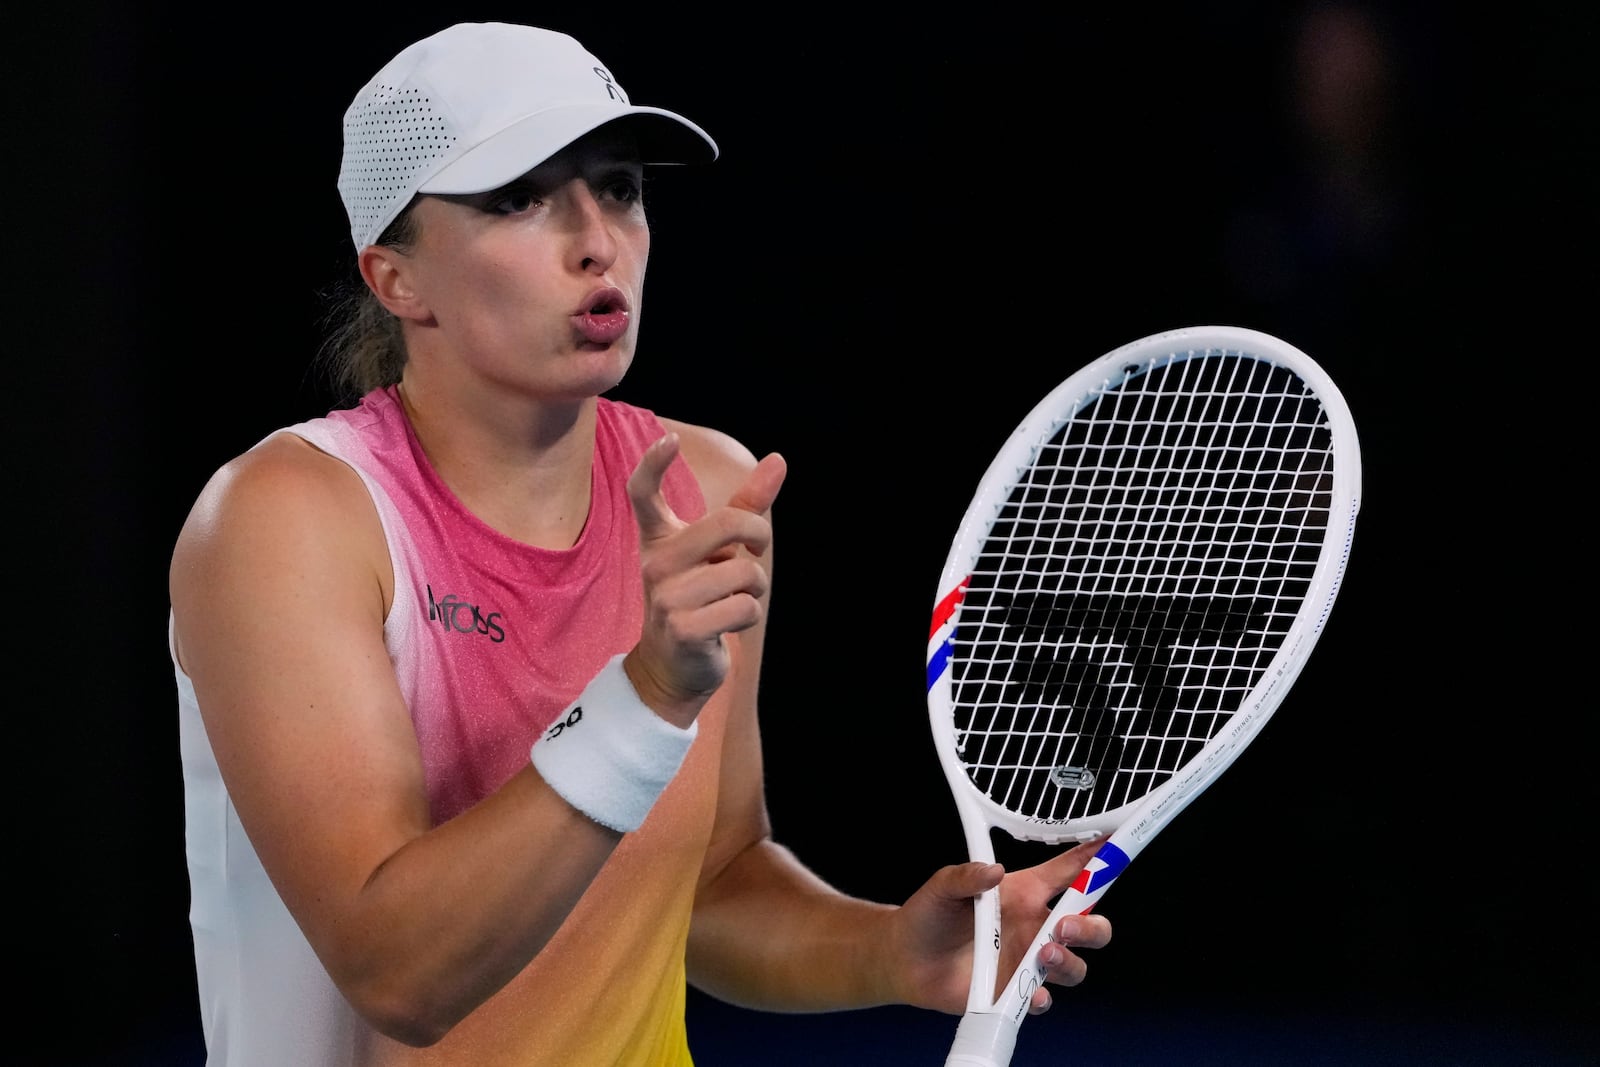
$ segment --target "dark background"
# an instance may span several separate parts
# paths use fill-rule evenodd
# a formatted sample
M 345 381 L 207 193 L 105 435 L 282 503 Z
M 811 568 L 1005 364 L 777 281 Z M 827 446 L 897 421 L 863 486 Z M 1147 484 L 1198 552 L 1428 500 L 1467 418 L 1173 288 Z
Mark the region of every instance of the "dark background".
M 325 411 L 329 396 L 310 370 L 325 289 L 342 277 L 351 255 L 336 186 L 341 111 L 366 78 L 404 44 L 458 19 L 529 21 L 571 31 L 601 56 L 635 99 L 689 114 L 723 146 L 715 166 L 661 173 L 650 194 L 657 235 L 639 358 L 617 395 L 785 453 L 791 473 L 775 511 L 780 543 L 763 701 L 771 808 L 779 836 L 841 888 L 896 901 L 966 850 L 927 732 L 921 685 L 927 619 L 945 549 L 979 476 L 1015 421 L 1060 378 L 1111 347 L 1172 327 L 1224 322 L 1275 332 L 1319 359 L 1347 394 L 1364 446 L 1365 494 L 1346 586 L 1315 656 L 1262 738 L 1138 860 L 1100 907 L 1118 930 L 1081 985 L 1025 1026 L 1016 1063 L 1595 1063 L 1592 692 L 1576 688 L 1592 655 L 1590 466 L 1580 394 L 1593 373 L 1595 20 L 1526 3 L 1472 15 L 1454 5 L 1240 3 L 1054 15 L 1019 6 L 900 10 L 759 5 L 708 15 L 673 5 L 557 13 L 528 5 L 393 5 L 168 13 L 78 5 L 35 6 L 8 24 L 8 368 L 14 609 L 10 806 L 20 843 L 10 867 L 14 1063 L 191 1066 L 202 1061 L 191 967 L 175 704 L 165 638 L 167 555 L 190 503 L 212 469 L 278 427 Z M 955 1020 L 900 1008 L 809 1018 L 739 1013 L 694 997 L 689 1019 L 700 1065 L 941 1063 Z

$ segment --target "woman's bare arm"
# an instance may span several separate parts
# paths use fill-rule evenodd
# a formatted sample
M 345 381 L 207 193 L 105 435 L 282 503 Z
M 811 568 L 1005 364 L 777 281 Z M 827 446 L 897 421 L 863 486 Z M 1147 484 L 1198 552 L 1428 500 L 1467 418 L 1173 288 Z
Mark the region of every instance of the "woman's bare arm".
M 180 533 L 170 572 L 180 660 L 194 683 L 208 736 L 234 804 L 266 871 L 342 993 L 376 1028 L 410 1044 L 429 1044 L 515 975 L 553 934 L 615 847 L 620 836 L 574 811 L 528 767 L 473 810 L 431 830 L 417 741 L 382 640 L 391 571 L 375 507 L 353 470 L 296 438 L 281 435 L 225 467 L 207 486 Z

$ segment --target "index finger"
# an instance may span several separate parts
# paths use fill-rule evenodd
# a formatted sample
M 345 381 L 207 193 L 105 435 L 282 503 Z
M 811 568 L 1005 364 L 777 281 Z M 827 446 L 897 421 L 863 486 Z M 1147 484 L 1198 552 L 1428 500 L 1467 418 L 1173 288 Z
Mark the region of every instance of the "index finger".
M 666 471 L 679 452 L 681 446 L 676 432 L 668 432 L 651 444 L 643 453 L 627 482 L 627 489 L 643 542 L 669 535 L 683 525 L 663 496 L 662 483 Z
M 1081 842 L 1069 849 L 1037 865 L 1034 870 L 1050 887 L 1054 893 L 1061 893 L 1072 884 L 1086 865 L 1104 843 L 1108 835 L 1101 835 L 1095 838 Z

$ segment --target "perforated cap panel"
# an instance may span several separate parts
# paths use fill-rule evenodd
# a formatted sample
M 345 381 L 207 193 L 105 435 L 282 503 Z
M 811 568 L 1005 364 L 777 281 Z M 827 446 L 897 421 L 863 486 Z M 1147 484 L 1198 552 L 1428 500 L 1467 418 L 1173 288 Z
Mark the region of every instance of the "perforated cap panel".
M 377 236 L 410 200 L 423 173 L 433 170 L 456 149 L 458 138 L 446 116 L 435 108 L 428 94 L 420 88 L 375 86 L 372 95 L 351 108 L 344 119 L 344 155 L 338 187 L 350 216 L 353 232 Z

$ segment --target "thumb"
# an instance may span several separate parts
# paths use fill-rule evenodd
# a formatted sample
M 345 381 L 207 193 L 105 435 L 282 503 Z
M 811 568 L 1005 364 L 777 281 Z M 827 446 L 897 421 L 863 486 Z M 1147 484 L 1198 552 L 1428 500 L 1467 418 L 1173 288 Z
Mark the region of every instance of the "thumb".
M 730 497 L 729 505 L 759 515 L 764 514 L 775 500 L 787 474 L 786 460 L 778 453 L 768 453 L 751 471 L 743 483 Z
M 668 535 L 684 525 L 666 501 L 661 488 L 665 472 L 679 453 L 680 443 L 677 434 L 669 432 L 651 444 L 641 456 L 627 483 L 627 491 L 639 529 L 642 542 L 648 542 Z
M 1004 877 L 1004 867 L 998 863 L 968 862 L 947 867 L 942 871 L 943 877 L 935 888 L 940 895 L 951 901 L 965 901 L 997 887 Z

